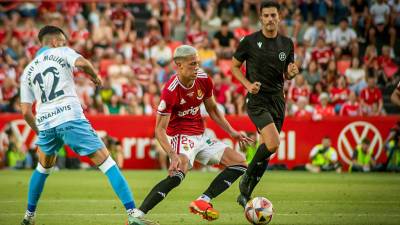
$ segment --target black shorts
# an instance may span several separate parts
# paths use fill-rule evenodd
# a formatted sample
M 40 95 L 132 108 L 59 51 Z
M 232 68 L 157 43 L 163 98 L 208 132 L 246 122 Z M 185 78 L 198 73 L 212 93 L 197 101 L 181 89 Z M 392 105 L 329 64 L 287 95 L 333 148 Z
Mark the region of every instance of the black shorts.
M 285 100 L 283 94 L 277 94 L 273 95 L 264 93 L 259 93 L 255 95 L 249 93 L 246 98 L 247 106 L 247 112 L 250 118 L 255 125 L 259 131 L 271 123 L 274 123 L 279 133 L 283 125 L 285 114 Z

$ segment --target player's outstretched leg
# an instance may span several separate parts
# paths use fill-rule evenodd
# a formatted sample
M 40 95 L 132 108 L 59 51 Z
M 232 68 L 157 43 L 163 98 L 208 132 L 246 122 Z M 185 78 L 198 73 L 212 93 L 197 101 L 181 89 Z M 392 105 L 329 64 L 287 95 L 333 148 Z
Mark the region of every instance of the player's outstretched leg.
M 185 173 L 181 171 L 177 171 L 171 176 L 166 177 L 165 179 L 161 181 L 155 186 L 154 187 L 146 197 L 143 202 L 139 208 L 141 210 L 136 210 L 136 216 L 141 217 L 142 217 L 146 214 L 165 198 L 170 191 L 176 187 L 182 182 L 185 177 Z
M 126 180 L 120 171 L 115 162 L 109 155 L 106 160 L 98 167 L 108 178 L 114 191 L 117 195 L 125 207 L 128 215 L 128 225 L 156 225 L 159 224 L 148 220 L 142 220 L 138 218 L 134 217 L 135 203 L 133 199 L 132 193 Z
M 224 153 L 221 159 L 221 164 L 227 167 L 211 182 L 211 183 L 207 189 L 198 199 L 194 201 L 190 204 L 189 208 L 192 213 L 201 215 L 205 219 L 210 221 L 219 218 L 219 212 L 213 208 L 212 204 L 210 203 L 211 199 L 215 198 L 225 191 L 227 189 L 245 172 L 247 168 L 244 157 L 239 154 L 231 148 L 227 148 Z
M 39 199 L 44 187 L 45 183 L 46 180 L 52 169 L 52 167 L 50 168 L 44 168 L 41 164 L 40 162 L 39 162 L 31 177 L 29 185 L 28 198 L 28 204 L 26 212 L 23 220 L 20 225 L 34 225 L 35 223 L 35 217 L 36 207 Z
M 268 166 L 269 158 L 273 153 L 268 150 L 265 144 L 261 144 L 258 148 L 256 153 L 249 166 L 246 172 L 242 177 L 239 184 L 240 194 L 237 199 L 237 202 L 244 208 L 246 204 L 250 199 L 253 191 L 255 187 L 259 182 Z

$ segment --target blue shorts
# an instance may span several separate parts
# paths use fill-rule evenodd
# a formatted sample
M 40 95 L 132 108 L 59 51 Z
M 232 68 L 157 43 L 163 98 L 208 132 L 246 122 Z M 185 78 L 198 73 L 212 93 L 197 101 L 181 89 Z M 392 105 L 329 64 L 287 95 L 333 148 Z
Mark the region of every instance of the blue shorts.
M 46 155 L 55 155 L 61 147 L 65 144 L 69 146 L 78 154 L 84 156 L 89 155 L 105 147 L 104 143 L 101 140 L 88 121 L 84 119 L 69 121 L 52 128 L 45 130 L 39 132 L 38 139 L 36 143 L 40 148 Z

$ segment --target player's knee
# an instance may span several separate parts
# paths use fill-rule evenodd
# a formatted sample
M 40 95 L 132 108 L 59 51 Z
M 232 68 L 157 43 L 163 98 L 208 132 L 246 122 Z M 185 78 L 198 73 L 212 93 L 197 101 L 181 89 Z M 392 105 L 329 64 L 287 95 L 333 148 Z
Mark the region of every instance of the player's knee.
M 280 140 L 279 139 L 272 142 L 267 144 L 266 146 L 268 150 L 269 151 L 273 153 L 275 153 L 278 149 L 280 144 Z
M 54 166 L 47 167 L 46 165 L 46 167 L 42 166 L 42 165 L 39 161 L 36 168 L 36 170 L 40 173 L 45 174 L 49 174 L 54 170 Z

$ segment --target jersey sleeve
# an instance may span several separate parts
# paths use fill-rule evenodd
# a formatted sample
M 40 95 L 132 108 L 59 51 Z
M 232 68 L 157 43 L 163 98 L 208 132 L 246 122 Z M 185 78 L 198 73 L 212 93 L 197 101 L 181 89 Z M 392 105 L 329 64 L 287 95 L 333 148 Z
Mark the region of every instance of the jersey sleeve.
M 289 70 L 288 69 L 289 64 L 294 62 L 294 46 L 293 41 L 289 39 L 290 50 L 289 51 L 289 55 L 285 63 L 287 64 L 285 66 L 286 70 L 285 72 Z
M 158 114 L 165 115 L 171 114 L 172 112 L 173 107 L 176 101 L 176 97 L 174 93 L 174 92 L 168 90 L 168 88 L 164 88 L 162 92 L 160 101 L 159 105 L 157 109 Z
M 64 49 L 63 47 L 62 53 L 65 57 L 66 61 L 67 59 L 68 64 L 72 66 L 72 67 L 76 67 L 73 65 L 75 65 L 75 61 L 80 57 L 83 57 L 74 50 L 70 48 L 66 47 Z
M 237 49 L 235 53 L 234 54 L 234 58 L 241 62 L 244 62 L 248 57 L 248 52 L 247 52 L 250 47 L 248 41 L 248 37 L 243 37 L 240 41 Z
M 21 103 L 33 103 L 35 100 L 34 94 L 32 89 L 31 89 L 25 76 L 23 76 L 22 80 L 21 78 L 20 91 L 20 95 Z

